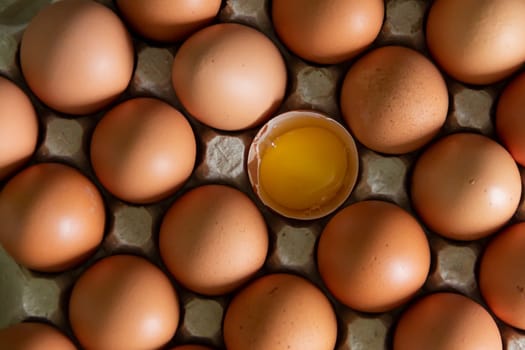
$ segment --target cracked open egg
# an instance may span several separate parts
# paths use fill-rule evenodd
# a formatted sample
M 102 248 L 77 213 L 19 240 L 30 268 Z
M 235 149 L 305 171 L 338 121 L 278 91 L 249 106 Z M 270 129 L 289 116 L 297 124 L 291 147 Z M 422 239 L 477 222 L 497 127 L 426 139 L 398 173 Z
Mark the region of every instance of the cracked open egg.
M 357 180 L 359 165 L 357 149 L 350 133 L 338 122 L 320 113 L 314 111 L 301 110 L 287 112 L 273 118 L 261 128 L 251 144 L 248 156 L 248 173 L 253 189 L 263 203 L 278 213 L 287 217 L 298 219 L 316 219 L 327 215 L 339 207 L 349 196 Z

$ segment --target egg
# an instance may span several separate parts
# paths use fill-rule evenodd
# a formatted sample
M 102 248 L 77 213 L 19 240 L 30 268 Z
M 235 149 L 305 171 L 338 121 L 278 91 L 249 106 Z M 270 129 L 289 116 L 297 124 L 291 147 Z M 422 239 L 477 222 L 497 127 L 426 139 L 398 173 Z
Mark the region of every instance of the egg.
M 264 204 L 285 217 L 307 220 L 323 217 L 334 211 L 348 198 L 357 180 L 359 169 L 359 161 L 357 148 L 351 135 L 340 123 L 322 113 L 309 110 L 292 110 L 274 117 L 261 128 L 251 143 L 248 155 L 247 170 L 252 188 Z
M 175 55 L 172 71 L 172 81 L 175 92 L 186 110 L 199 121 L 214 128 L 225 130 L 240 130 L 253 127 L 267 120 L 280 105 L 285 93 L 287 76 L 285 63 L 278 49 L 270 39 L 260 32 L 248 26 L 234 23 L 221 23 L 202 29 L 186 40 Z
M 0 349 L 19 350 L 42 350 L 46 349 L 61 350 L 74 350 L 77 348 L 70 339 L 52 326 L 47 324 L 34 322 L 26 322 L 22 323 L 19 323 L 0 330 Z
M 420 289 L 426 280 L 430 267 L 430 250 L 428 241 L 422 228 L 414 217 L 397 205 L 384 201 L 368 200 L 349 205 L 337 213 L 328 223 L 321 234 L 317 250 L 317 260 L 319 271 L 323 280 L 330 291 L 339 301 L 353 309 L 365 312 L 385 312 L 405 303 Z
M 502 350 L 501 336 L 494 320 L 488 312 L 480 305 L 474 301 L 460 294 L 443 292 L 429 295 L 416 302 L 402 315 L 394 331 L 393 350 L 418 350 L 423 349 L 436 350 Z
M 177 328 L 179 317 L 179 307 L 177 294 L 166 275 L 157 267 L 145 259 L 137 256 L 127 255 L 115 255 L 101 259 L 86 270 L 78 279 L 73 287 L 69 302 L 69 318 L 74 334 L 85 349 L 112 350 L 157 349 L 166 344 L 173 336 Z
M 450 75 L 457 80 L 471 84 L 490 84 L 498 81 L 508 76 L 521 67 L 525 60 L 525 3 L 521 0 L 464 0 L 460 1 L 452 0 L 435 0 L 429 12 L 426 27 L 426 38 L 428 49 L 437 63 Z
M 48 106 L 60 112 L 76 115 L 94 113 L 118 97 L 126 88 L 131 78 L 134 66 L 134 51 L 131 38 L 125 26 L 116 14 L 106 7 L 94 1 L 86 0 L 62 0 L 49 5 L 40 11 L 30 22 L 23 34 L 20 46 L 20 66 L 25 79 L 33 93 Z
M 15 84 L 6 78 L 0 77 L 0 181 L 5 179 L 19 169 L 22 165 L 26 163 L 33 153 L 36 147 L 38 135 L 38 119 L 34 108 L 28 96 Z
M 59 272 L 76 266 L 92 254 L 102 241 L 105 223 L 105 210 L 102 198 L 96 186 L 79 171 L 69 166 L 58 163 L 39 163 L 23 170 L 8 182 L 0 193 L 0 243 L 14 260 L 30 269 L 46 272 Z
M 410 187 L 412 204 L 424 223 L 433 231 L 447 238 L 467 241 L 483 238 L 499 230 L 514 214 L 520 201 L 522 187 L 520 173 L 516 164 L 509 153 L 499 144 L 486 136 L 470 133 L 458 133 L 442 138 L 428 148 L 416 162 L 413 170 Z
M 207 295 L 218 295 L 231 292 L 252 277 L 264 265 L 269 243 L 267 229 L 263 216 L 248 196 L 236 189 L 223 185 L 204 185 L 191 190 L 175 201 L 163 218 L 159 236 L 159 246 L 162 259 L 176 280 L 192 291 Z
M 525 266 L 525 259 L 523 253 L 525 246 L 525 222 L 520 222 L 505 229 L 494 238 L 488 245 L 482 256 L 479 271 L 479 286 L 482 294 L 489 307 L 499 319 L 516 328 L 525 329 L 525 302 L 524 298 L 525 288 L 525 277 L 523 273 Z
M 272 0 L 271 5 L 271 12 L 274 28 L 279 37 L 288 48 L 297 55 L 309 61 L 324 64 L 331 64 L 340 63 L 352 58 L 368 47 L 378 35 L 382 25 L 385 11 L 383 0 L 370 0 L 366 1 L 352 0 L 337 0 L 333 1 L 313 0 Z
M 430 141 L 440 130 L 446 119 L 448 108 L 448 91 L 444 80 L 439 71 L 429 59 L 414 50 L 399 46 L 386 46 L 371 51 L 351 66 L 344 79 L 341 91 L 340 103 L 343 116 L 354 136 L 367 147 L 378 152 L 390 154 L 400 154 L 415 151 Z
M 304 278 L 289 274 L 279 273 L 266 275 L 254 281 L 244 289 L 237 294 L 227 308 L 223 324 L 225 346 L 229 350 L 268 350 L 333 350 L 336 342 L 337 330 L 336 316 L 328 299 L 318 288 Z
M 116 3 L 122 15 L 133 30 L 146 38 L 161 42 L 172 42 L 184 39 L 195 31 L 205 26 L 214 19 L 220 8 L 222 0 L 117 0 Z
M 498 135 L 503 144 L 513 157 L 520 165 L 525 166 L 525 120 L 523 117 L 523 111 L 525 108 L 525 101 L 522 96 L 525 96 L 525 73 L 521 73 L 508 84 L 503 91 L 497 103 L 495 122 Z
M 191 175 L 195 163 L 196 153 L 196 140 L 190 124 L 180 112 L 170 105 L 160 100 L 152 98 L 133 98 L 116 106 L 106 113 L 97 125 L 92 135 L 90 153 L 91 161 L 96 175 L 105 188 L 118 198 L 134 203 L 151 203 L 166 198 L 178 190 Z

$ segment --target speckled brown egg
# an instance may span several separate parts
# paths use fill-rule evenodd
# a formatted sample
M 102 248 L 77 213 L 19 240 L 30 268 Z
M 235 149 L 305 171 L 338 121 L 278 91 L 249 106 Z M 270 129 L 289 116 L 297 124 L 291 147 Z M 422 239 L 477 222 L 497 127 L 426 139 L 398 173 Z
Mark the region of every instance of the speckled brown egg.
M 340 99 L 343 117 L 356 138 L 367 147 L 375 151 L 390 154 L 401 154 L 416 150 L 430 141 L 439 131 L 446 119 L 448 108 L 448 94 L 445 82 L 438 69 L 426 57 L 414 50 L 399 46 L 386 46 L 371 51 L 351 66 L 344 79 Z
M 269 38 L 260 32 L 248 26 L 234 23 L 221 23 L 203 29 L 189 37 L 179 49 L 174 59 L 172 73 L 173 87 L 179 99 L 190 114 L 203 123 L 214 128 L 225 130 L 239 130 L 253 127 L 268 119 L 279 106 L 284 98 L 287 76 L 285 63 L 278 49 Z
M 4 329 L 0 329 L 0 349 L 19 350 L 42 350 L 46 349 L 61 350 L 74 350 L 77 348 L 70 339 L 52 326 L 47 324 L 34 322 L 25 322 L 12 325 Z
M 445 237 L 458 240 L 475 240 L 489 235 L 497 231 L 512 217 L 518 206 L 520 200 L 522 187 L 520 174 L 517 166 L 509 153 L 500 145 L 488 137 L 472 133 L 458 133 L 442 138 L 426 150 L 415 163 L 410 187 L 413 206 L 423 221 L 431 230 Z
M 247 349 L 256 350 L 333 350 L 336 342 L 337 330 L 336 316 L 328 299 L 318 288 L 306 279 L 294 275 L 281 273 L 282 274 L 269 274 L 254 281 L 234 297 L 226 312 L 223 325 L 225 346 L 229 350 L 243 350 Z
M 497 326 L 491 315 L 480 305 L 474 301 L 462 295 L 453 293 L 436 293 L 427 296 L 418 301 L 407 310 L 401 317 L 394 333 L 393 350 L 400 350 L 502 350 L 502 340 Z
M 317 253 L 318 268 L 322 278 L 329 290 L 339 301 L 356 310 L 367 312 L 383 312 L 388 311 L 408 301 L 423 285 L 427 277 L 430 266 L 430 250 L 428 241 L 422 228 L 414 217 L 397 205 L 384 201 L 370 200 L 353 204 L 339 211 L 329 222 L 323 231 L 320 238 Z
M 0 77 L 0 181 L 11 175 L 25 163 L 26 163 L 33 153 L 36 147 L 38 132 L 38 121 L 36 113 L 30 100 L 26 94 L 16 85 L 6 78 Z
M 489 307 L 494 313 L 499 318 L 511 326 L 525 330 L 525 276 L 523 272 L 525 269 L 525 257 L 523 253 L 525 250 L 525 222 L 520 222 L 505 229 L 492 240 L 487 247 L 482 257 L 479 272 L 479 286 L 482 294 Z
M 271 4 L 273 25 L 279 37 L 289 49 L 297 55 L 309 61 L 324 64 L 340 63 L 357 55 L 373 42 L 379 33 L 383 22 L 384 12 L 384 2 L 380 0 L 337 0 L 333 1 L 313 0 L 273 0 Z
M 20 49 L 20 64 L 23 75 L 30 88 L 46 105 L 60 112 L 77 115 L 95 112 L 111 102 L 125 90 L 131 78 L 134 65 L 134 52 L 131 38 L 125 26 L 116 14 L 108 8 L 94 1 L 86 0 L 64 0 L 52 4 L 46 7 L 33 18 L 23 33 Z
M 160 254 L 164 262 L 177 281 L 192 291 L 208 295 L 216 295 L 231 292 L 252 277 L 264 264 L 269 244 L 266 225 L 262 215 L 248 196 L 234 188 L 222 185 L 203 185 L 187 192 L 175 202 L 167 212 L 161 224 L 159 239 Z
M 195 31 L 203 27 L 213 20 L 220 8 L 222 0 L 117 0 L 116 3 L 122 15 L 133 30 L 146 38 L 161 42 L 172 42 L 184 39 Z
M 498 101 L 497 106 L 495 122 L 498 135 L 503 144 L 513 157 L 520 165 L 525 166 L 525 120 L 524 116 L 525 104 L 525 73 L 522 73 L 509 83 L 503 91 Z
M 192 173 L 196 155 L 196 140 L 190 124 L 180 112 L 170 105 L 160 100 L 152 98 L 133 98 L 116 106 L 106 113 L 97 125 L 92 136 L 90 154 L 92 165 L 97 177 L 106 189 L 119 198 L 132 203 L 150 203 L 166 198 L 179 189 Z
M 145 259 L 137 256 L 127 255 L 115 255 L 100 260 L 86 270 L 74 284 L 69 303 L 69 318 L 74 334 L 84 348 L 102 350 L 129 350 L 158 349 L 167 343 L 173 336 L 177 328 L 179 317 L 178 297 L 175 290 L 167 276 L 157 267 Z
M 0 242 L 6 251 L 19 263 L 30 269 L 47 272 L 55 272 L 62 271 L 77 265 L 91 255 L 102 241 L 105 223 L 105 212 L 103 200 L 96 186 L 87 178 L 77 170 L 69 166 L 57 163 L 40 163 L 25 169 L 10 180 L 0 193 Z
M 473 84 L 488 84 L 493 83 L 506 77 L 521 67 L 525 60 L 525 2 L 521 0 L 464 0 L 460 1 L 452 0 L 438 0 L 433 3 L 428 15 L 426 26 L 426 39 L 429 50 L 436 62 L 452 77 L 463 82 Z

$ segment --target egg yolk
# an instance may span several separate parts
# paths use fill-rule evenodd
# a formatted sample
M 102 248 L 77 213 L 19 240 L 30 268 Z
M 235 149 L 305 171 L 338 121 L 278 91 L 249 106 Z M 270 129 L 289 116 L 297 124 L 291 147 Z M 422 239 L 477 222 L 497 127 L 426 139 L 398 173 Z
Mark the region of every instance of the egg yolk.
M 348 166 L 347 154 L 345 146 L 337 136 L 325 128 L 319 127 L 304 127 L 289 131 L 276 138 L 263 154 L 259 170 L 260 182 L 261 187 L 271 199 L 281 206 L 294 210 L 316 209 L 334 197 L 343 185 Z

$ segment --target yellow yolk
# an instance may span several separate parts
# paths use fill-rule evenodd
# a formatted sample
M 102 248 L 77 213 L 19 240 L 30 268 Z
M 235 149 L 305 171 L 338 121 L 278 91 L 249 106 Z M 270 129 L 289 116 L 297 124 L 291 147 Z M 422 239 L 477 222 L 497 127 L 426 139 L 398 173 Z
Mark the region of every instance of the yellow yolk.
M 321 127 L 305 127 L 289 131 L 276 138 L 263 154 L 259 170 L 260 184 L 265 193 L 278 204 L 289 209 L 300 210 L 315 209 L 333 198 L 343 185 L 348 165 L 347 154 L 345 146 L 337 136 L 328 130 Z

